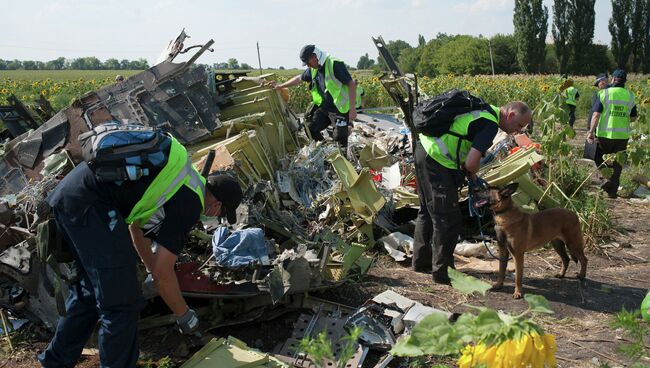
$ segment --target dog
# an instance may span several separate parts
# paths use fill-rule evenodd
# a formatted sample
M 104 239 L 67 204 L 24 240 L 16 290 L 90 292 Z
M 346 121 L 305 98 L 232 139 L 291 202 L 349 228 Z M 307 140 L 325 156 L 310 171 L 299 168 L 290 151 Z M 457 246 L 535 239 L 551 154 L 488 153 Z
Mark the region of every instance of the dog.
M 518 183 L 512 183 L 501 189 L 493 187 L 489 188 L 489 205 L 494 214 L 495 228 L 499 251 L 499 272 L 497 280 L 492 289 L 497 290 L 503 286 L 508 259 L 509 252 L 515 260 L 515 288 L 513 296 L 516 300 L 522 297 L 522 282 L 524 266 L 524 253 L 539 248 L 550 242 L 562 261 L 562 270 L 555 276 L 563 279 L 571 259 L 576 263 L 580 262 L 580 272 L 575 275 L 580 279 L 584 279 L 586 275 L 587 259 L 584 253 L 584 241 L 578 217 L 575 212 L 562 208 L 551 208 L 532 214 L 525 213 L 518 209 L 511 197 L 518 187 Z

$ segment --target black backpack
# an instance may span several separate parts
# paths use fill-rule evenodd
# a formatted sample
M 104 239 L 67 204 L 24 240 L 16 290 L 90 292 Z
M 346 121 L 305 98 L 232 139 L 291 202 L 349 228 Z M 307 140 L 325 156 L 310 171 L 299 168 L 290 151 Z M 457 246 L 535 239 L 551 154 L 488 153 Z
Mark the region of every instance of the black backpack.
M 79 135 L 78 139 L 81 145 L 83 158 L 94 172 L 99 181 L 117 181 L 136 180 L 160 170 L 166 165 L 171 144 L 171 138 L 160 130 L 138 124 L 111 121 L 95 127 L 90 131 Z
M 495 115 L 496 115 L 491 106 L 485 102 L 482 98 L 473 96 L 468 91 L 455 89 L 451 89 L 441 94 L 429 99 L 419 102 L 414 110 L 413 117 L 413 121 L 416 132 L 429 136 L 438 137 L 448 133 L 458 136 L 456 133 L 450 132 L 450 128 L 456 116 L 477 110 L 486 110 Z

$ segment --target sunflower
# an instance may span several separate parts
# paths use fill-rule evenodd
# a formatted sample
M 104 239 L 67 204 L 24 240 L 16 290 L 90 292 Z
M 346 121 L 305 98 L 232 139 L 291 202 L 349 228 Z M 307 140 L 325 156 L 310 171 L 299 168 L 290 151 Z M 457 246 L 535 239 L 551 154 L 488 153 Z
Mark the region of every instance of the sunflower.
M 495 345 L 486 346 L 483 342 L 476 345 L 467 345 L 461 352 L 461 356 L 457 362 L 459 368 L 469 368 L 479 366 L 486 366 L 491 368 L 528 367 L 538 368 L 549 367 L 557 367 L 555 356 L 557 349 L 556 341 L 553 335 L 547 334 L 539 335 L 536 331 L 529 334 L 525 334 L 519 339 L 514 340 L 510 339 Z

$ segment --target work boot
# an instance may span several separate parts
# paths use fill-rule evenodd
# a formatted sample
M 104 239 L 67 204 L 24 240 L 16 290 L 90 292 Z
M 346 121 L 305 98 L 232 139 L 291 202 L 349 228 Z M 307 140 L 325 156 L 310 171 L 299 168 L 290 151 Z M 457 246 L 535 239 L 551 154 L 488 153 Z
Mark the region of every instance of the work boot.
M 617 186 L 615 186 L 609 181 L 607 181 L 603 184 L 602 184 L 600 188 L 605 192 L 606 192 L 609 198 L 617 198 Z
M 448 275 L 447 274 L 437 273 L 433 273 L 433 281 L 438 284 L 451 285 L 451 281 Z

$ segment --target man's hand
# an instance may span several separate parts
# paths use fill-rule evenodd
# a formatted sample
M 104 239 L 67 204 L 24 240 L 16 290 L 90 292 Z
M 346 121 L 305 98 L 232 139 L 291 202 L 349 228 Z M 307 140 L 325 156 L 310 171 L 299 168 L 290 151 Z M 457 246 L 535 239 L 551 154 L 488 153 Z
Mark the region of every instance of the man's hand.
M 587 135 L 587 141 L 589 144 L 593 144 L 595 138 L 594 135 L 593 131 L 589 131 Z
M 198 332 L 199 326 L 199 320 L 197 315 L 195 311 L 189 308 L 182 316 L 178 317 L 176 321 L 178 326 L 181 333 L 186 335 L 191 334 Z

